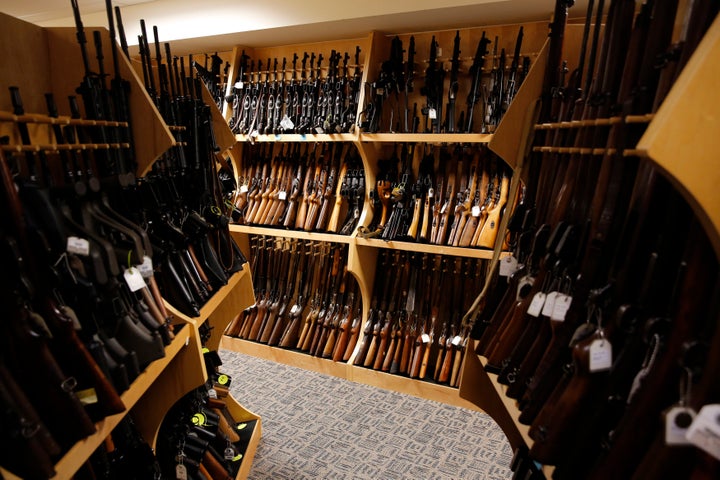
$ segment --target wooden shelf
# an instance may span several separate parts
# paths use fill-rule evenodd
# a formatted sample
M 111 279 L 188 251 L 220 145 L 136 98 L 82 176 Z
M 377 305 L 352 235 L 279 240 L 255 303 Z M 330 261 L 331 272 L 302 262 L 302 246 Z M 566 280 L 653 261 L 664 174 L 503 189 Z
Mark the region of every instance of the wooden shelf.
M 182 349 L 188 346 L 191 326 L 187 325 L 177 333 L 171 344 L 165 348 L 165 357 L 152 362 L 135 380 L 128 390 L 120 396 L 126 408 L 124 412 L 107 417 L 96 424 L 97 431 L 92 435 L 76 443 L 55 465 L 56 475 L 51 478 L 59 480 L 72 478 L 74 474 L 87 460 L 95 450 L 130 411 L 140 399 L 153 385 L 154 381 L 174 359 Z M 5 479 L 20 479 L 0 467 L 0 471 Z
M 349 133 L 344 133 L 340 134 L 271 134 L 249 135 L 241 134 L 234 136 L 238 142 L 313 142 L 350 142 L 357 141 L 357 134 Z
M 261 418 L 257 415 L 244 408 L 232 395 L 228 395 L 225 399 L 225 403 L 230 414 L 237 423 L 243 422 L 256 421 L 253 432 L 242 459 L 240 468 L 236 476 L 236 480 L 246 479 L 249 475 L 253 460 L 262 435 L 262 429 Z
M 389 142 L 395 143 L 408 142 L 428 143 L 432 144 L 451 143 L 453 144 L 462 143 L 468 144 L 473 143 L 489 143 L 494 135 L 490 134 L 470 133 L 447 134 L 423 133 L 361 133 L 359 136 L 359 141 L 364 142 L 376 142 L 380 143 Z
M 478 411 L 483 411 L 477 405 L 461 397 L 458 389 L 434 383 L 373 370 L 343 362 L 333 362 L 332 360 L 315 357 L 299 351 L 279 348 L 255 342 L 227 336 L 222 337 L 221 347 L 229 350 L 323 374 L 402 393 L 447 404 Z
M 230 224 L 230 231 L 236 233 L 243 233 L 255 235 L 262 235 L 287 238 L 293 238 L 312 241 L 318 241 L 338 243 L 349 244 L 353 242 L 352 237 L 329 233 L 308 232 L 300 230 L 291 230 L 280 227 L 276 228 L 250 225 L 244 225 Z
M 395 240 L 387 241 L 379 239 L 356 237 L 355 241 L 358 246 L 365 246 L 377 248 L 382 248 L 423 253 L 438 254 L 460 257 L 488 259 L 492 259 L 493 251 L 489 249 L 481 249 L 421 243 L 394 241 Z

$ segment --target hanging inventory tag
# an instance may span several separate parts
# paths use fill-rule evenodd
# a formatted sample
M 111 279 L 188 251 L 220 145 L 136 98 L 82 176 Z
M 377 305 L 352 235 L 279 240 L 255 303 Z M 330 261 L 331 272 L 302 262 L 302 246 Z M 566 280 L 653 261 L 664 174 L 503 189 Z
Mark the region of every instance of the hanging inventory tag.
M 541 313 L 544 317 L 551 317 L 554 307 L 557 298 L 560 293 L 556 291 L 548 293 Z
M 683 406 L 677 405 L 666 411 L 665 416 L 665 441 L 667 445 L 689 445 L 690 441 L 686 437 L 688 430 L 696 416 L 696 412 L 691 408 Z
M 481 211 L 481 207 L 477 205 L 473 205 L 471 210 L 471 214 L 473 217 L 477 217 L 480 215 Z
M 67 241 L 66 252 L 84 256 L 88 256 L 90 252 L 89 251 L 90 248 L 89 241 L 86 239 L 73 236 L 68 236 Z
M 148 256 L 146 254 L 143 258 L 143 263 L 137 265 L 137 268 L 144 279 L 150 278 L 153 274 L 154 270 L 153 269 L 152 259 Z
M 240 194 L 247 193 L 249 189 L 248 185 L 243 184 L 243 185 L 240 186 L 239 191 Z
M 175 469 L 176 479 L 179 480 L 187 480 L 188 476 L 187 471 L 187 469 L 184 464 L 177 464 Z
M 568 295 L 563 294 L 559 294 L 556 298 L 553 306 L 553 310 L 550 316 L 551 320 L 560 322 L 564 321 L 567 313 L 571 305 L 572 301 L 572 297 Z
M 540 314 L 545 303 L 546 298 L 546 294 L 542 292 L 537 292 L 534 296 L 527 311 L 527 314 L 534 317 L 538 317 Z
M 130 268 L 124 271 L 124 278 L 129 287 L 132 292 L 138 291 L 146 286 L 146 284 L 138 268 Z
M 500 263 L 499 268 L 499 275 L 501 276 L 508 277 L 512 275 L 518 268 L 518 261 L 512 254 L 503 258 Z
M 278 199 L 282 201 L 286 200 L 287 196 L 287 192 L 286 191 L 282 191 L 278 193 Z
M 286 115 L 284 115 L 280 122 L 280 126 L 285 130 L 290 130 L 294 129 L 294 124 L 290 118 Z
M 590 357 L 589 368 L 590 372 L 600 372 L 609 370 L 612 365 L 612 346 L 610 342 L 604 338 L 600 338 L 593 341 L 590 346 Z
M 428 118 L 432 120 L 437 119 L 437 114 L 436 109 L 432 108 L 428 109 Z
M 234 88 L 240 90 L 244 88 L 244 83 L 241 81 L 239 81 L 235 83 Z
M 720 461 L 720 404 L 710 404 L 702 407 L 698 414 L 693 421 L 686 435 L 687 440 L 692 444 L 703 450 Z

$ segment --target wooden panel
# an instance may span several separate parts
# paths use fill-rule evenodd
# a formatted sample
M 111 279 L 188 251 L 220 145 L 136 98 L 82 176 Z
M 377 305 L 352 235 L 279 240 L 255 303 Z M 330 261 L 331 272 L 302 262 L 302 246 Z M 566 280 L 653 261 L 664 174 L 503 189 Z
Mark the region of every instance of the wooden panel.
M 233 277 L 234 281 L 229 293 L 213 310 L 208 319 L 208 323 L 211 328 L 211 337 L 206 343 L 206 347 L 212 350 L 217 350 L 219 346 L 224 330 L 236 315 L 255 303 L 251 275 L 249 269 L 249 264 L 245 263 L 243 271 L 239 272 Z
M 52 78 L 50 74 L 50 62 L 46 31 L 42 28 L 0 12 L 0 54 L 5 66 L 0 74 L 0 110 L 13 111 L 8 90 L 8 86 L 19 86 L 26 112 L 46 113 L 45 100 L 43 94 L 52 90 Z M 81 74 L 77 78 L 78 83 L 81 78 Z
M 225 400 L 227 408 L 233 419 L 237 422 L 244 422 L 256 420 L 255 426 L 243 458 L 241 466 L 236 477 L 237 480 L 244 479 L 248 477 L 254 457 L 262 435 L 262 429 L 261 418 L 257 415 L 244 408 L 231 394 Z
M 673 182 L 693 208 L 710 239 L 716 253 L 720 258 L 720 161 L 718 155 L 720 148 L 720 92 L 718 87 L 720 48 L 720 17 L 717 17 L 675 83 L 636 147 L 653 159 Z
M 243 353 L 260 358 L 316 372 L 341 378 L 347 378 L 347 372 L 348 364 L 341 362 L 334 362 L 331 360 L 312 356 L 302 352 L 274 347 L 259 343 L 231 337 L 223 336 L 220 347 L 233 351 Z
M 205 383 L 207 376 L 197 327 L 188 323 L 183 329 L 187 332 L 179 352 L 165 371 L 157 375 L 151 388 L 137 403 L 137 413 L 134 417 L 138 430 L 151 447 L 155 448 L 158 434 L 162 421 L 169 410 L 182 396 Z

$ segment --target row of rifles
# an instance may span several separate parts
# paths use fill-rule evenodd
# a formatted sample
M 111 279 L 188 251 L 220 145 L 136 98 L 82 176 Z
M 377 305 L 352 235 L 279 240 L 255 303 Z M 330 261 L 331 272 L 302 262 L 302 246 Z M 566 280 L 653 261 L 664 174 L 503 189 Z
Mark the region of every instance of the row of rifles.
M 461 38 L 458 30 L 455 35 L 449 69 L 445 69 L 445 63 L 440 54 L 441 50 L 434 34 L 431 40 L 427 62 L 420 91 L 425 101 L 419 112 L 415 84 L 416 79 L 415 38 L 411 35 L 406 56 L 401 39 L 396 36 L 391 43 L 389 58 L 382 62 L 377 78 L 365 85 L 366 101 L 359 124 L 363 131 L 371 132 L 434 133 L 493 133 L 531 67 L 530 57 L 520 55 L 524 27 L 520 27 L 510 65 L 506 65 L 508 55 L 502 47 L 498 53 L 498 37 L 495 37 L 490 69 L 486 67 L 488 48 L 492 41 L 483 33 L 469 68 L 463 72 L 460 44 Z M 457 100 L 460 94 L 467 92 L 464 111 L 458 113 Z M 480 122 L 475 122 L 475 109 L 479 110 Z M 423 127 L 420 126 L 420 116 L 423 116 Z
M 558 1 L 551 30 L 551 47 L 538 127 L 529 160 L 526 201 L 515 211 L 510 242 L 515 251 L 482 314 L 477 352 L 487 358 L 487 370 L 497 374 L 499 382 L 507 385 L 507 395 L 518 401 L 520 422 L 530 426 L 531 448 L 520 458 L 519 476 L 532 471 L 536 462 L 555 465 L 553 478 L 717 478 L 720 464 L 702 450 L 718 455 L 703 439 L 710 419 L 701 412 L 720 400 L 717 381 L 718 311 L 718 262 L 703 227 L 686 201 L 652 161 L 635 156 L 634 149 L 648 123 L 630 121 L 655 112 L 718 12 L 718 2 L 645 1 L 639 7 L 634 0 L 612 0 L 602 34 L 603 2 L 589 2 L 579 65 L 566 81 L 560 55 L 569 1 Z M 552 121 L 572 128 L 554 128 Z
M 239 186 L 234 206 L 233 219 L 238 223 L 271 226 L 280 226 L 291 229 L 337 233 L 348 235 L 354 230 L 359 220 L 365 197 L 365 182 L 362 162 L 353 145 L 340 143 L 324 144 L 320 147 L 296 144 L 283 146 L 264 143 L 259 145 L 248 145 L 243 150 L 243 166 L 239 174 Z
M 502 162 L 484 146 L 467 147 L 455 146 L 452 150 L 445 146 L 420 148 L 413 144 L 400 144 L 393 151 L 389 158 L 378 161 L 379 168 L 375 188 L 370 194 L 374 214 L 372 223 L 361 230 L 360 235 L 367 238 L 381 238 L 385 240 L 400 240 L 449 246 L 493 248 L 496 240 L 500 220 L 508 200 L 510 178 Z
M 311 242 L 258 236 L 251 238 L 251 256 L 256 303 L 238 315 L 228 326 L 225 333 L 236 337 L 303 351 L 313 355 L 338 361 L 350 359 L 359 335 L 361 311 L 361 301 L 356 281 L 347 271 L 347 246 L 323 242 Z
M 478 259 L 465 259 L 397 251 L 393 252 L 383 249 L 379 255 L 376 269 L 378 273 L 368 316 L 353 364 L 391 373 L 450 385 L 458 387 L 464 352 L 470 332 L 470 326 L 462 323 L 462 316 L 469 306 L 468 302 L 479 289 L 484 278 L 485 262 Z
M 195 73 L 197 65 L 190 56 L 187 72 L 184 58 L 172 55 L 169 43 L 160 44 L 157 27 L 153 25 L 154 59 L 150 47 L 149 38 L 144 21 L 140 19 L 139 51 L 145 88 L 166 124 L 170 126 L 176 142 L 154 162 L 151 172 L 139 181 L 140 204 L 136 207 L 149 226 L 148 230 L 158 251 L 162 253 L 164 278 L 162 294 L 179 310 L 189 316 L 197 317 L 200 309 L 215 292 L 227 283 L 230 276 L 241 269 L 246 259 L 230 235 L 228 227 L 231 211 L 225 200 L 235 188 L 221 181 L 221 176 L 232 178 L 231 168 L 217 158 L 219 148 L 215 140 L 210 106 L 203 100 L 203 80 Z
M 237 134 L 270 134 L 297 133 L 301 134 L 342 133 L 350 132 L 355 125 L 362 75 L 360 60 L 360 47 L 356 47 L 354 55 L 354 65 L 349 64 L 350 56 L 349 52 L 342 53 L 332 50 L 325 66 L 322 61 L 326 59 L 322 53 L 304 53 L 301 59 L 296 52 L 290 62 L 284 56 L 280 64 L 278 58 L 254 61 L 243 51 L 239 59 L 239 69 L 230 95 L 226 96 L 226 102 L 231 106 L 232 114 L 229 124 L 232 131 Z
M 227 335 L 306 352 L 311 355 L 338 361 L 349 361 L 357 347 L 354 364 L 378 370 L 457 386 L 462 359 L 469 333 L 469 326 L 461 324 L 461 317 L 473 292 L 479 289 L 484 266 L 477 260 L 384 251 L 379 254 L 377 265 L 378 272 L 393 272 L 392 276 L 383 274 L 376 284 L 367 322 L 361 326 L 361 301 L 357 284 L 347 270 L 347 247 L 323 242 L 318 243 L 258 236 L 251 239 L 251 246 L 256 304 L 242 312 L 230 323 L 225 331 Z

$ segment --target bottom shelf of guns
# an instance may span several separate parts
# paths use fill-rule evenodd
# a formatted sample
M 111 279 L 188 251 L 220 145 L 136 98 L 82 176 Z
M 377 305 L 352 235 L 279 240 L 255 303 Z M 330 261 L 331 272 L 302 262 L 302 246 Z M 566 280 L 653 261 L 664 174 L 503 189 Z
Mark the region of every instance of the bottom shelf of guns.
M 249 257 L 253 265 L 253 281 L 256 303 L 237 313 L 225 330 L 225 335 L 249 342 L 239 344 L 239 351 L 252 350 L 257 354 L 294 365 L 303 365 L 309 369 L 390 389 L 405 385 L 401 391 L 455 404 L 459 394 L 446 392 L 458 386 L 470 328 L 461 323 L 462 315 L 481 287 L 489 264 L 486 260 L 380 249 L 376 259 L 367 258 L 362 271 L 393 272 L 362 280 L 366 288 L 374 282 L 374 291 L 366 290 L 361 295 L 359 282 L 348 271 L 348 249 L 347 245 L 324 242 L 306 242 L 275 237 L 251 236 L 249 240 Z M 370 308 L 363 314 L 363 300 L 371 297 Z M 261 345 L 258 351 L 250 341 Z M 417 387 L 421 384 L 434 387 Z
M 157 378 L 190 341 L 191 329 L 187 326 L 180 328 L 176 326 L 172 342 L 165 347 L 165 355 L 161 358 L 150 363 L 146 368 L 134 381 L 128 390 L 121 395 L 122 401 L 126 408 L 123 412 L 106 417 L 95 424 L 95 433 L 78 442 L 71 448 L 64 455 L 54 466 L 56 474 L 53 478 L 58 479 L 72 478 L 75 473 L 89 458 L 133 408 L 138 401 L 153 384 Z M 20 478 L 0 467 L 0 473 L 5 480 L 19 480 Z

